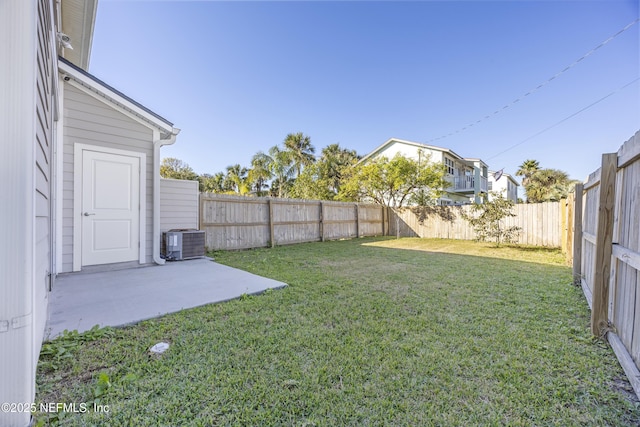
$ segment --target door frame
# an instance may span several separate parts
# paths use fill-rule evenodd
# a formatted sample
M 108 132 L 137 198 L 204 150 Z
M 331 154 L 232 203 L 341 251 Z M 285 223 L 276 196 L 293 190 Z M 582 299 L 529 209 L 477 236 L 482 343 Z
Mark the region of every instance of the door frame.
M 83 152 L 88 151 L 132 157 L 138 157 L 140 164 L 139 189 L 139 235 L 138 239 L 139 247 L 138 260 L 140 264 L 144 264 L 146 257 L 146 187 L 147 176 L 146 175 L 146 153 L 111 148 L 93 145 L 78 143 L 74 143 L 74 171 L 73 198 L 74 202 L 73 215 L 73 272 L 81 271 L 82 265 L 82 218 L 83 168 Z

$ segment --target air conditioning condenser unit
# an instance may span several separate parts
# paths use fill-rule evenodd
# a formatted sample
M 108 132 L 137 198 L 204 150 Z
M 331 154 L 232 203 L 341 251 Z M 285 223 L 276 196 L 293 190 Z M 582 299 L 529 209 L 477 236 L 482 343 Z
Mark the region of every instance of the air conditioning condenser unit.
M 174 261 L 202 257 L 206 254 L 204 248 L 205 236 L 204 231 L 194 230 L 172 230 L 163 233 L 162 250 L 165 260 Z

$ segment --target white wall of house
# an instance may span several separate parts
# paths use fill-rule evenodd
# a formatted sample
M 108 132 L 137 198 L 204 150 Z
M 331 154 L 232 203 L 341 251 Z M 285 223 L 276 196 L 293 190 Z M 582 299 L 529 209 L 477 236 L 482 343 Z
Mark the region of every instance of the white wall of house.
M 439 150 L 435 150 L 421 147 L 417 145 L 408 144 L 398 141 L 393 141 L 392 143 L 382 149 L 375 157 L 386 157 L 390 160 L 398 154 L 402 155 L 402 156 L 416 160 L 421 160 L 429 156 L 429 162 L 439 163 L 443 162 L 443 152 Z M 422 151 L 422 155 L 418 154 Z
M 491 192 L 497 192 L 501 193 L 504 197 L 517 203 L 517 190 L 519 186 L 517 182 L 511 175 L 504 173 L 500 179 L 496 181 L 495 178 L 495 172 L 490 172 L 488 180 L 489 190 Z M 490 193 L 489 195 L 489 200 L 493 199 Z
M 0 403 L 28 403 L 33 401 L 35 394 L 35 373 L 46 321 L 49 284 L 52 271 L 51 219 L 52 211 L 51 192 L 53 169 L 52 153 L 55 142 L 55 83 L 56 77 L 52 3 L 48 0 L 5 0 L 0 2 L 0 50 L 2 77 L 0 81 L 0 122 L 2 149 L 0 164 L 3 184 L 0 188 L 1 213 L 0 231 L 6 244 L 0 246 Z M 26 426 L 30 421 L 30 413 L 0 411 L 0 426 Z

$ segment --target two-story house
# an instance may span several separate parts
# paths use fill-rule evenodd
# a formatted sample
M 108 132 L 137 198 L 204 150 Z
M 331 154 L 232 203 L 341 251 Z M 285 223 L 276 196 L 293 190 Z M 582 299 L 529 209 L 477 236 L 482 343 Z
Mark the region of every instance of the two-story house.
M 491 202 L 492 198 L 491 192 L 497 192 L 502 194 L 504 198 L 511 200 L 515 203 L 517 203 L 517 193 L 519 185 L 515 178 L 511 175 L 506 173 L 501 173 L 489 171 L 488 182 L 488 188 L 489 194 L 488 198 Z
M 445 165 L 447 174 L 446 178 L 451 184 L 436 202 L 440 205 L 454 205 L 474 203 L 483 203 L 486 199 L 488 188 L 488 166 L 479 158 L 465 158 L 449 149 L 395 138 L 391 138 L 360 160 L 363 163 L 375 158 L 385 157 L 390 159 L 399 154 L 418 161 L 425 161 L 441 163 Z

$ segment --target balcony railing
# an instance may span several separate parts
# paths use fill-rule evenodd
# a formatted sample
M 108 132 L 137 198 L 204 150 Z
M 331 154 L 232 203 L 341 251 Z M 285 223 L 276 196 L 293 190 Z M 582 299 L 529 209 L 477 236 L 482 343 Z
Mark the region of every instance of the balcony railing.
M 475 176 L 455 176 L 454 179 L 454 191 L 475 191 Z M 479 192 L 487 192 L 488 185 L 488 181 L 486 177 L 480 176 L 480 185 Z
M 486 193 L 488 190 L 488 180 L 486 177 L 480 176 L 480 191 Z
M 458 177 L 454 177 L 454 190 L 458 191 L 469 190 L 474 190 L 474 177 L 472 176 L 456 176 Z

